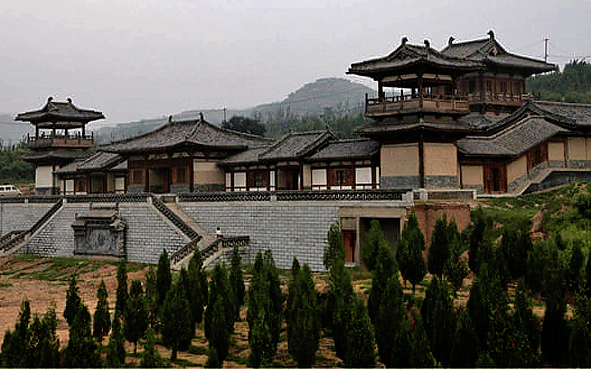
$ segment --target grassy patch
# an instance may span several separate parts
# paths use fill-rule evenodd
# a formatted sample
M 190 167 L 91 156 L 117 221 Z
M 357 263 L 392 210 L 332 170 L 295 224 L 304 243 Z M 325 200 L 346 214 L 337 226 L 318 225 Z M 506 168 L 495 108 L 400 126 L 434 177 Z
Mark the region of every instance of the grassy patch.
M 1 282 L 0 284 L 0 288 L 5 288 L 14 286 L 11 284 L 13 283 L 5 282 Z

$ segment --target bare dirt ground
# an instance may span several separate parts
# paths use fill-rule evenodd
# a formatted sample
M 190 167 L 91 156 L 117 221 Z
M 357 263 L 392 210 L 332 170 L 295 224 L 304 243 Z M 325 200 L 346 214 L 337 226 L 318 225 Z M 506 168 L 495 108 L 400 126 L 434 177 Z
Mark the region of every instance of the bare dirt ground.
M 117 263 L 107 261 L 95 261 L 55 258 L 44 258 L 29 256 L 0 258 L 0 343 L 6 330 L 13 329 L 20 310 L 21 302 L 25 299 L 29 300 L 32 313 L 44 314 L 49 307 L 54 307 L 59 318 L 57 332 L 62 348 L 66 345 L 68 338 L 68 326 L 63 317 L 69 278 L 76 272 L 80 297 L 93 314 L 97 304 L 96 292 L 101 281 L 104 280 L 109 294 L 109 304 L 112 315 L 115 306 Z M 248 344 L 248 326 L 246 322 L 246 308 L 241 313 L 241 320 L 235 323 L 235 333 L 231 336 L 232 344 L 228 358 L 223 365 L 228 368 L 246 367 L 250 350 Z M 203 367 L 207 360 L 207 342 L 201 325 L 198 327 L 189 352 L 179 352 L 177 361 L 173 366 L 184 367 Z M 342 367 L 342 362 L 335 356 L 333 338 L 322 336 L 315 367 Z M 288 353 L 286 333 L 283 329 L 273 366 L 298 366 Z M 361 271 L 353 271 L 353 283 L 356 293 L 363 298 L 367 298 L 371 287 L 369 273 Z M 128 268 L 129 281 L 136 279 L 144 281 L 148 265 L 129 263 Z M 472 280 L 471 276 L 464 280 L 464 286 L 456 295 L 454 302 L 455 307 L 465 306 L 469 295 L 468 291 Z M 325 274 L 314 274 L 317 290 L 324 293 L 329 289 Z M 133 355 L 133 346 L 127 345 L 128 356 L 126 366 L 139 366 L 139 355 Z M 423 298 L 430 275 L 416 289 L 416 298 Z M 534 301 L 534 312 L 539 316 L 543 316 L 543 305 L 538 301 Z M 156 346 L 162 357 L 169 358 L 171 351 L 160 345 Z M 287 293 L 288 275 L 284 274 L 280 277 L 285 296 Z M 412 293 L 410 283 L 403 288 L 407 294 Z M 104 339 L 103 345 L 108 344 L 108 338 Z M 244 275 L 248 285 L 249 275 Z M 137 350 L 141 355 L 141 346 Z M 510 286 L 511 293 L 515 286 Z

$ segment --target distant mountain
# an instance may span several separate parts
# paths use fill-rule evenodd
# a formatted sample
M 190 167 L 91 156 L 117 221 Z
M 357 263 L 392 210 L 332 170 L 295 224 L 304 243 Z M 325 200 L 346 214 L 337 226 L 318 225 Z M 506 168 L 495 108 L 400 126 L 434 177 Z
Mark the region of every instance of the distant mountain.
M 369 88 L 364 85 L 341 78 L 322 78 L 306 84 L 294 92 L 290 93 L 283 101 L 268 103 L 245 109 L 226 109 L 225 116 L 227 120 L 234 116 L 245 116 L 254 118 L 265 124 L 270 124 L 276 121 L 307 116 L 323 116 L 328 111 L 336 113 L 340 116 L 347 115 L 358 115 L 363 109 L 365 95 L 376 96 L 376 91 Z M 151 131 L 163 125 L 169 120 L 166 116 L 142 121 L 126 123 L 113 126 L 101 128 L 94 133 L 98 143 L 104 143 L 114 140 L 118 140 L 131 137 Z M 203 110 L 195 109 L 172 115 L 173 120 L 179 120 L 198 119 L 200 111 L 203 115 L 208 122 L 218 125 L 224 120 L 224 110 Z
M 20 122 L 14 121 L 12 116 L 8 114 L 0 114 L 0 141 L 1 145 L 5 147 L 17 144 L 24 139 L 25 139 L 27 134 L 33 132 L 33 126 L 26 122 Z

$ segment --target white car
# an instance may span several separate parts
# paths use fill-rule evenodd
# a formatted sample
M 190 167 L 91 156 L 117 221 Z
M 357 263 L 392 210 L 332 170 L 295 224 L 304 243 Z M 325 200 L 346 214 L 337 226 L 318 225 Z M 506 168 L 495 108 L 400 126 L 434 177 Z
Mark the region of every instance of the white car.
M 14 186 L 12 185 L 0 185 L 0 197 L 10 197 L 21 196 L 22 194 L 20 190 Z

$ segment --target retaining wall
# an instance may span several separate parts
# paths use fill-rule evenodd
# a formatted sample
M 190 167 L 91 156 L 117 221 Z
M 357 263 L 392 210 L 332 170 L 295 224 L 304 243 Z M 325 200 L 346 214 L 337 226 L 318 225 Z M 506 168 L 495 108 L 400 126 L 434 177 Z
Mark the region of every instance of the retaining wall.
M 21 230 L 27 230 L 37 222 L 53 205 L 53 203 L 10 203 L 0 203 L 0 235 L 3 235 L 12 231 Z
M 145 201 L 135 203 L 120 203 L 119 209 L 122 217 L 127 224 L 126 235 L 126 246 L 127 260 L 131 262 L 142 262 L 156 264 L 164 247 L 170 255 L 188 242 L 188 238 L 178 231 Z M 64 207 L 29 240 L 27 252 L 52 257 L 56 256 L 69 257 L 74 256 L 74 233 L 71 226 L 75 219 L 75 213 L 82 214 L 89 210 L 89 203 L 66 203 Z
M 258 251 L 271 250 L 277 267 L 289 270 L 295 255 L 302 266 L 306 262 L 312 270 L 324 270 L 324 266 L 322 261 L 324 250 L 327 244 L 326 237 L 330 225 L 338 220 L 338 214 L 339 204 L 334 202 L 264 202 L 209 202 L 184 202 L 178 203 L 183 210 L 210 233 L 215 234 L 216 227 L 220 226 L 223 235 L 233 236 L 250 235 L 250 262 L 254 259 Z

